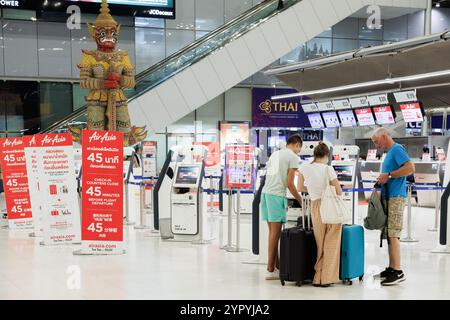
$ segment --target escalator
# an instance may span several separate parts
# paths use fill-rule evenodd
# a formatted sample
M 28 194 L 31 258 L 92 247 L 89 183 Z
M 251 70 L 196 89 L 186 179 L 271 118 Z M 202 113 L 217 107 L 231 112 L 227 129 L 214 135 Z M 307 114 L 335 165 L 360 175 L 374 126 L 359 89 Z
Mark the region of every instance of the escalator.
M 135 89 L 127 93 L 129 100 L 129 109 L 132 125 L 140 127 L 146 126 L 150 135 L 161 130 L 180 119 L 269 65 L 330 27 L 366 6 L 368 1 L 356 0 L 284 0 L 282 7 L 279 0 L 266 0 L 212 32 L 146 70 L 136 76 L 137 84 Z M 86 113 L 86 105 L 41 132 L 45 133 L 63 130 L 68 124 L 83 123 Z M 426 7 L 426 0 L 417 0 L 415 6 Z M 385 4 L 384 0 L 371 0 L 370 4 Z

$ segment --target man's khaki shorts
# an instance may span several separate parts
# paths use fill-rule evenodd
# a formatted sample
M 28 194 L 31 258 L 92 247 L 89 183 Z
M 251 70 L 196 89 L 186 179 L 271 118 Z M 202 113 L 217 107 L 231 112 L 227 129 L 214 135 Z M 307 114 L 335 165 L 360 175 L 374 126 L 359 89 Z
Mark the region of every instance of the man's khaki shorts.
M 393 238 L 400 238 L 403 227 L 403 216 L 406 203 L 406 199 L 402 197 L 394 197 L 389 199 L 388 208 L 389 212 L 388 215 L 388 237 Z M 386 204 L 385 200 L 383 204 Z

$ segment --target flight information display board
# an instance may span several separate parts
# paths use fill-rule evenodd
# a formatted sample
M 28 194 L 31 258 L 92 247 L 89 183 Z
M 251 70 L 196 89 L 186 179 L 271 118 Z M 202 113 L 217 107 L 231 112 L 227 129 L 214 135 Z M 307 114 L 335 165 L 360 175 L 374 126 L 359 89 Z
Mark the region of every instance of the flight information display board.
M 379 107 L 375 107 L 373 108 L 375 115 L 377 124 L 382 125 L 386 125 L 395 124 L 395 119 L 392 110 L 391 106 L 381 106 Z
M 404 118 L 405 122 L 409 123 L 410 122 L 423 122 L 423 116 L 422 109 L 420 103 L 416 102 L 417 103 L 412 103 L 399 105 Z
M 334 112 L 326 112 L 322 113 L 323 118 L 325 122 L 326 127 L 329 128 L 335 128 L 340 127 L 340 123 L 336 112 L 332 111 Z
M 320 113 L 316 113 L 312 114 L 308 114 L 308 118 L 310 122 L 312 128 L 319 129 L 324 128 L 325 126 L 322 117 Z
M 338 111 L 338 113 L 341 123 L 342 127 L 353 127 L 357 126 L 356 118 L 355 117 L 354 112 L 351 110 L 346 110 L 344 111 Z
M 364 108 L 362 109 L 356 109 L 355 112 L 356 115 L 360 126 L 366 126 L 375 125 L 375 121 L 371 108 Z

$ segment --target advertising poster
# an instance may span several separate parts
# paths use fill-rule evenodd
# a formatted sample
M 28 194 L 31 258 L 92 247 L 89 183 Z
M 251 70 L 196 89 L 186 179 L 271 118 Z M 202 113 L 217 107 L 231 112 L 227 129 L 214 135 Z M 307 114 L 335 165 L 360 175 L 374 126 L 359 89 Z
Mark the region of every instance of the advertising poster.
M 204 145 L 207 149 L 207 156 L 205 160 L 205 179 L 203 179 L 203 187 L 209 189 L 210 187 L 210 181 L 209 176 L 218 177 L 221 175 L 220 152 L 220 146 L 218 142 L 194 142 L 193 145 Z M 212 208 L 219 209 L 219 197 L 218 193 L 213 195 L 212 204 L 210 199 L 208 199 L 207 206 L 209 208 L 214 207 Z M 219 188 L 219 179 L 212 179 L 213 183 L 213 189 L 218 190 Z
M 220 122 L 220 151 L 223 152 L 225 151 L 225 146 L 228 144 L 250 144 L 250 124 L 247 122 L 235 122 L 237 123 L 229 122 Z
M 39 181 L 39 196 L 43 198 L 42 205 L 43 245 L 73 244 L 81 242 L 80 217 L 80 211 L 77 190 L 77 186 L 74 161 L 74 152 L 71 134 L 42 134 L 35 136 L 38 148 L 37 157 L 37 169 L 40 176 Z
M 253 185 L 254 150 L 254 146 L 241 144 L 239 145 L 226 145 L 226 165 L 225 169 L 226 173 L 226 189 L 252 189 Z
M 40 179 L 41 175 L 39 171 L 38 164 L 38 160 L 40 157 L 40 152 L 41 148 L 39 148 L 37 143 L 37 139 L 40 135 L 35 135 L 31 136 L 23 136 L 24 146 L 24 150 L 26 162 L 27 174 L 28 178 L 30 199 L 33 219 L 34 231 L 36 237 L 43 237 L 43 208 L 44 198 L 40 193 L 42 192 L 41 187 Z
M 82 134 L 82 168 L 82 254 L 123 254 L 123 189 L 124 185 L 123 176 L 123 132 L 84 130 Z
M 0 138 L 0 163 L 2 168 L 5 197 L 8 219 L 9 229 L 33 228 L 32 213 L 30 201 L 26 164 L 24 150 L 24 142 L 22 138 Z
M 143 178 L 147 178 L 156 177 L 157 175 L 157 164 L 156 160 L 157 152 L 157 142 L 155 141 L 143 141 L 142 144 L 142 161 L 143 159 L 142 168 L 143 172 L 142 174 Z
M 299 98 L 292 98 L 276 100 L 271 99 L 272 96 L 294 93 L 298 91 L 290 89 L 258 88 L 254 88 L 252 91 L 252 127 L 280 127 L 284 128 L 289 127 L 298 127 L 302 128 L 310 126 L 309 120 L 302 107 Z

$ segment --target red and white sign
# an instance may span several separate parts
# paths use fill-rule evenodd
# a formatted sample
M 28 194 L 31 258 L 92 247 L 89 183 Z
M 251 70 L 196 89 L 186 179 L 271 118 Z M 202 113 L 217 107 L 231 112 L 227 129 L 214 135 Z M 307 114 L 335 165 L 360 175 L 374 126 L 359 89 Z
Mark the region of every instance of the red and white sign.
M 423 122 L 423 116 L 420 105 L 419 103 L 411 103 L 409 104 L 404 104 L 400 105 L 400 108 L 402 112 L 404 119 L 405 122 Z
M 41 177 L 38 166 L 38 161 L 40 149 L 37 144 L 37 137 L 40 135 L 35 135 L 31 136 L 23 136 L 24 146 L 24 152 L 26 160 L 26 164 L 29 187 L 29 191 L 30 197 L 34 229 L 34 233 L 36 237 L 43 237 L 43 204 L 45 201 L 44 197 L 40 194 L 42 190 L 40 180 Z
M 253 186 L 254 146 L 246 144 L 239 144 L 235 145 L 226 145 L 226 185 L 227 189 L 251 189 Z
M 75 172 L 73 142 L 71 134 L 41 134 L 35 136 L 35 140 L 37 152 L 36 160 L 39 177 L 38 181 L 39 185 L 39 195 L 44 200 L 41 202 L 42 208 L 43 245 L 75 244 L 81 242 L 80 215 L 80 210 L 77 192 L 77 185 Z
M 33 224 L 27 173 L 24 150 L 24 142 L 22 138 L 0 138 L 0 159 L 3 175 L 3 180 L 5 192 L 6 208 L 7 207 L 9 228 L 14 229 L 27 228 L 31 228 Z
M 212 176 L 215 177 L 219 177 L 221 174 L 221 166 L 220 161 L 221 157 L 220 150 L 220 144 L 217 142 L 194 142 L 193 145 L 204 145 L 207 149 L 207 156 L 205 160 L 205 179 L 203 179 L 203 187 L 209 189 L 211 186 L 211 180 L 212 180 L 212 189 L 219 189 L 219 179 L 214 178 L 210 180 L 208 177 Z M 219 208 L 219 195 L 215 193 L 212 197 L 212 204 L 209 199 L 206 206 L 210 207 Z
M 364 108 L 362 109 L 356 109 L 355 112 L 360 126 L 366 126 L 375 125 L 375 121 L 372 112 L 370 108 Z
M 82 204 L 82 254 L 123 254 L 123 249 L 123 138 L 122 132 L 84 130 L 82 134 Z
M 368 152 L 367 157 L 367 161 L 376 161 L 377 159 L 377 149 L 369 149 Z
M 156 159 L 157 153 L 157 142 L 153 141 L 143 141 L 142 144 L 142 176 L 143 178 L 147 178 L 156 177 L 157 175 L 157 164 Z
M 396 124 L 395 123 L 394 115 L 390 106 L 384 106 L 382 107 L 374 107 L 374 112 L 377 120 L 377 124 L 382 125 Z

